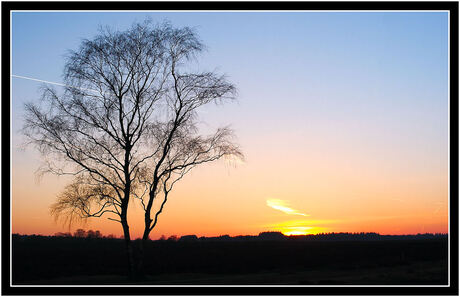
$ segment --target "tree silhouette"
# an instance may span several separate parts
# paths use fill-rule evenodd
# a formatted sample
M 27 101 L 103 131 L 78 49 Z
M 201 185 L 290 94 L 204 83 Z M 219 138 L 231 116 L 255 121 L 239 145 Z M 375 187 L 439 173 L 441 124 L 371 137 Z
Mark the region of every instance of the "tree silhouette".
M 128 220 L 128 207 L 134 196 L 140 201 L 145 211 L 145 230 L 142 239 L 147 240 L 150 232 L 155 226 L 172 188 L 191 168 L 203 163 L 213 161 L 225 156 L 243 156 L 232 141 L 233 133 L 229 128 L 218 129 L 214 135 L 200 136 L 196 125 L 197 109 L 206 104 L 234 98 L 236 88 L 223 77 L 212 72 L 190 73 L 181 70 L 185 64 L 195 57 L 204 47 L 195 34 L 189 27 L 177 29 L 168 24 L 155 25 L 147 21 L 135 24 L 127 31 L 114 31 L 110 29 L 101 29 L 99 35 L 90 40 L 84 40 L 77 51 L 73 51 L 67 56 L 64 71 L 65 90 L 61 93 L 50 87 L 43 87 L 41 104 L 31 103 L 25 105 L 26 115 L 23 131 L 30 143 L 36 146 L 45 158 L 42 172 L 49 172 L 60 175 L 69 174 L 74 176 L 74 180 L 65 188 L 51 208 L 52 215 L 70 225 L 73 221 L 102 216 L 121 224 L 127 252 L 129 275 L 133 276 L 136 272 Z M 162 192 L 163 198 L 160 209 L 156 211 L 153 218 L 153 202 Z
M 81 238 L 83 238 L 87 236 L 87 232 L 83 229 L 77 229 L 74 233 L 74 237 Z

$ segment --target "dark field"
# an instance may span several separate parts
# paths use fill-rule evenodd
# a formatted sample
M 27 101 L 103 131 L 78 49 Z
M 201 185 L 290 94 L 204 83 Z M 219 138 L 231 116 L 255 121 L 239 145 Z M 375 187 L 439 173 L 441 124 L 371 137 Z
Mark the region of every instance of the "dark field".
M 307 285 L 326 284 L 363 284 L 396 285 L 407 284 L 422 285 L 447 284 L 448 273 L 447 262 L 447 238 L 394 240 L 340 241 L 267 240 L 263 241 L 149 241 L 145 249 L 146 256 L 146 278 L 136 284 L 303 284 Z M 13 284 L 121 284 L 128 283 L 125 273 L 126 264 L 124 242 L 118 239 L 103 239 L 26 236 L 13 236 Z

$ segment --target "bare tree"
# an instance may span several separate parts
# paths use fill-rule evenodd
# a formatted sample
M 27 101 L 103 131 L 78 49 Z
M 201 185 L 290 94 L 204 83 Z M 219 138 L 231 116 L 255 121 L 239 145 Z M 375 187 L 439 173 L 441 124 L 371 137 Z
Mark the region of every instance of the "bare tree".
M 225 77 L 211 72 L 191 73 L 182 71 L 182 65 L 202 50 L 202 46 L 193 32 L 188 31 L 176 31 L 166 45 L 168 54 L 169 80 L 169 85 L 164 95 L 164 114 L 169 115 L 166 120 L 157 122 L 148 132 L 149 148 L 152 152 L 149 159 L 144 161 L 140 168 L 139 183 L 143 185 L 143 191 L 135 193 L 135 197 L 140 200 L 144 210 L 144 231 L 140 244 L 139 271 L 142 272 L 143 256 L 143 245 L 158 222 L 159 216 L 163 211 L 169 195 L 175 184 L 180 180 L 192 169 L 198 165 L 213 161 L 228 156 L 243 158 L 243 154 L 232 140 L 233 136 L 232 130 L 227 127 L 217 129 L 214 134 L 207 136 L 200 135 L 197 126 L 197 110 L 204 105 L 212 103 L 219 103 L 227 99 L 233 99 L 236 93 L 235 86 L 227 81 Z M 153 208 L 155 200 L 160 200 L 157 209 Z
M 49 87 L 44 88 L 41 104 L 26 103 L 26 116 L 23 130 L 29 141 L 36 146 L 45 158 L 43 171 L 60 175 L 69 174 L 74 176 L 74 180 L 59 196 L 51 211 L 56 218 L 62 218 L 69 224 L 76 220 L 103 216 L 122 225 L 127 251 L 130 277 L 136 273 L 128 221 L 128 207 L 133 197 L 137 197 L 145 209 L 145 230 L 142 239 L 147 240 L 150 232 L 156 224 L 174 184 L 192 168 L 200 164 L 231 155 L 243 156 L 232 142 L 232 131 L 227 128 L 218 129 L 215 134 L 207 137 L 200 136 L 196 124 L 196 110 L 203 105 L 234 97 L 235 87 L 213 72 L 180 74 L 179 68 L 202 51 L 203 46 L 191 28 L 174 29 L 168 23 L 157 26 L 147 21 L 122 32 L 104 29 L 93 40 L 84 40 L 79 49 L 68 55 L 64 71 L 65 91 L 60 93 Z M 160 209 L 156 211 L 153 219 L 153 201 L 162 194 L 163 199 Z

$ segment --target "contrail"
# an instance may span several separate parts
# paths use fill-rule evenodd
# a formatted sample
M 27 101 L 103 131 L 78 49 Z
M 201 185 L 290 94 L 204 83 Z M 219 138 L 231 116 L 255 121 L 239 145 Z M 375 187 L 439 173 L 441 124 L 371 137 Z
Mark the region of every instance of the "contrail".
M 35 81 L 46 83 L 62 86 L 68 87 L 70 87 L 64 84 L 53 82 L 37 79 L 23 76 L 15 75 L 10 75 L 13 77 L 19 78 L 26 79 L 30 80 Z
M 85 89 L 72 86 L 70 86 L 65 84 L 48 81 L 34 78 L 24 76 L 14 75 L 10 75 L 13 77 L 25 79 L 34 81 L 46 83 L 55 85 L 67 87 L 83 90 L 95 92 L 98 92 L 95 90 L 89 89 Z

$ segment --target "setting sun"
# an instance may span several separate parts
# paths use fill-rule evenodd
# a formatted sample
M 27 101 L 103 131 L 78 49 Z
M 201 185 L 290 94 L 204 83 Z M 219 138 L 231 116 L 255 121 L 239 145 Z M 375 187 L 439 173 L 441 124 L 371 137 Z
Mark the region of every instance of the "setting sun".
M 298 220 L 296 221 L 287 221 L 271 225 L 265 226 L 265 228 L 278 231 L 286 235 L 303 235 L 323 233 L 328 232 L 328 228 L 320 226 L 326 224 L 333 222 L 332 221 L 310 220 Z
M 280 231 L 285 235 L 289 236 L 290 235 L 304 235 L 313 234 L 317 234 L 318 232 L 315 233 L 311 232 L 312 227 L 297 227 L 295 231 L 294 228 L 284 231 L 285 230 Z

